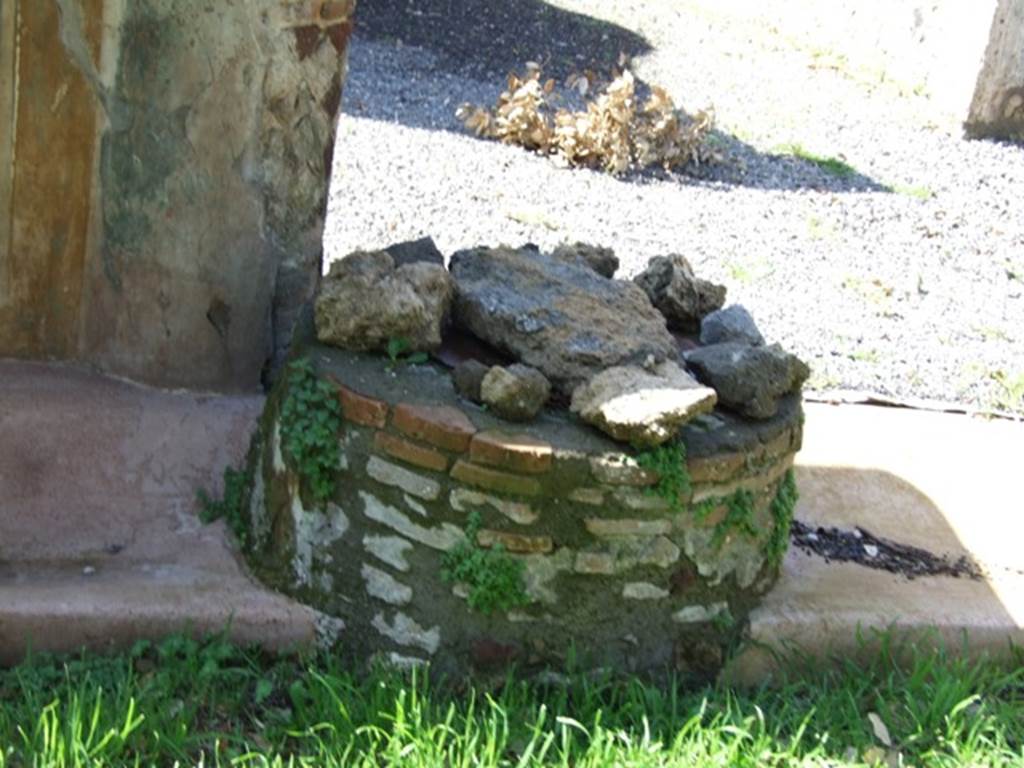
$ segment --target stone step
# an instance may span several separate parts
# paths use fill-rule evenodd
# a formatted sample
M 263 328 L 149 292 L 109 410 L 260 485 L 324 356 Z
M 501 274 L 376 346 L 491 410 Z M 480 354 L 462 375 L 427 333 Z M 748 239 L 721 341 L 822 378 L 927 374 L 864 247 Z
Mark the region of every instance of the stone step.
M 314 612 L 294 602 L 259 587 L 239 573 L 233 576 L 176 565 L 136 563 L 128 566 L 114 565 L 94 566 L 26 564 L 0 567 L 0 666 L 18 662 L 26 652 L 76 652 L 84 647 L 100 651 L 124 650 L 140 639 L 157 640 L 172 633 L 187 632 L 198 636 L 225 631 L 234 642 L 281 651 L 312 647 L 315 639 L 316 618 Z
M 931 644 L 942 643 L 952 654 L 1006 656 L 1012 643 L 1024 643 L 1024 511 L 1019 481 L 1020 463 L 1024 450 L 1024 424 L 1004 420 L 990 421 L 967 416 L 885 407 L 805 404 L 804 448 L 797 458 L 796 478 L 801 497 L 795 516 L 807 525 L 866 530 L 872 534 L 954 559 L 967 555 L 979 564 L 986 575 L 980 580 L 942 576 L 908 578 L 850 562 L 831 562 L 790 548 L 779 582 L 751 616 L 751 642 L 727 672 L 734 681 L 756 685 L 779 668 L 772 651 L 794 646 L 819 656 L 833 654 L 847 659 L 877 644 L 861 648 L 859 637 L 872 640 L 874 630 L 890 629 Z
M 280 649 L 312 643 L 314 618 L 312 611 L 256 585 L 240 564 L 222 522 L 204 527 L 197 518 L 197 488 L 220 494 L 224 467 L 240 463 L 263 404 L 260 396 L 218 396 L 157 390 L 102 376 L 75 366 L 0 361 L 0 664 L 18 660 L 26 650 L 72 651 L 87 646 L 103 649 L 128 647 L 138 638 L 155 638 L 174 631 L 215 632 L 229 626 L 232 638 Z
M 75 366 L 0 361 L 0 562 L 115 559 L 150 562 L 209 561 L 223 557 L 223 535 L 203 529 L 196 518 L 198 488 L 220 494 L 224 467 L 241 462 L 262 405 L 262 396 L 219 396 L 163 391 L 105 377 Z

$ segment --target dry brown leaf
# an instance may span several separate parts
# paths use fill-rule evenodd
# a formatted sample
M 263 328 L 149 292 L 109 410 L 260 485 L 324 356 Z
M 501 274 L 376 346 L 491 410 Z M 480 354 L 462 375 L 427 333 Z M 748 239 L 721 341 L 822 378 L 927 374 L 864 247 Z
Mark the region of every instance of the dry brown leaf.
M 635 92 L 635 81 L 629 70 L 623 70 L 579 112 L 553 109 L 551 102 L 557 98 L 554 79 L 541 83 L 541 68 L 534 62 L 528 62 L 526 76 L 509 73 L 506 91 L 501 93 L 493 110 L 463 105 L 455 114 L 466 127 L 479 135 L 519 145 L 551 155 L 561 164 L 597 167 L 614 174 L 624 173 L 631 168 L 660 164 L 667 168 L 714 161 L 718 155 L 704 142 L 714 123 L 711 111 L 700 112 L 691 118 L 677 110 L 666 90 L 655 85 L 647 101 L 638 109 Z M 585 96 L 592 88 L 597 76 L 589 71 L 569 76 L 565 85 Z

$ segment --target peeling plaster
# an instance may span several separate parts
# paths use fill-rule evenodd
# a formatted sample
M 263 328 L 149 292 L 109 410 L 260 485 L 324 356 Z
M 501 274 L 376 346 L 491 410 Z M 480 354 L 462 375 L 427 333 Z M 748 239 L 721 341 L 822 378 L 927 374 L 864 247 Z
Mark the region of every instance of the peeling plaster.
M 109 88 L 105 85 L 93 60 L 85 36 L 79 0 L 53 0 L 58 10 L 60 29 L 60 39 L 69 59 L 81 73 L 100 103 L 109 120 L 113 123 L 119 111 Z

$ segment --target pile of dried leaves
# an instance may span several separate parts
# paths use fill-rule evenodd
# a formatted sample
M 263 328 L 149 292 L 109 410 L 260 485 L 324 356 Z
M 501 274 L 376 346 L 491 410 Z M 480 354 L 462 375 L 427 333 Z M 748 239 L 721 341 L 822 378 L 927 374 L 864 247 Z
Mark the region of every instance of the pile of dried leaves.
M 639 105 L 634 78 L 627 69 L 618 74 L 593 98 L 587 101 L 585 111 L 573 111 L 553 106 L 560 98 L 553 78 L 542 82 L 541 67 L 531 62 L 524 77 L 510 73 L 507 90 L 500 95 L 494 110 L 470 104 L 463 104 L 456 114 L 466 127 L 477 135 L 519 145 L 553 157 L 566 165 L 595 167 L 617 175 L 631 169 L 660 165 L 667 169 L 702 164 L 720 159 L 705 140 L 713 125 L 713 114 L 708 110 L 689 116 L 677 108 L 663 87 L 652 86 L 650 96 Z M 590 77 L 575 75 L 565 83 L 585 96 L 589 89 Z

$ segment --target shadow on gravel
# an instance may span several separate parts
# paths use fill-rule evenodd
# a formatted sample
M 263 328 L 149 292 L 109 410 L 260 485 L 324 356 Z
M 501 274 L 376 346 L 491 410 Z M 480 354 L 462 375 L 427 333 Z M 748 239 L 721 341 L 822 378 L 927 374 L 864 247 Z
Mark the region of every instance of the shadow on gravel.
M 437 56 L 441 66 L 469 77 L 500 83 L 510 71 L 521 71 L 526 61 L 536 61 L 542 65 L 546 74 L 562 80 L 574 71 L 589 69 L 607 73 L 618 61 L 621 53 L 634 57 L 650 52 L 652 48 L 645 38 L 623 27 L 588 16 L 557 8 L 539 0 L 371 0 L 358 6 L 356 31 L 359 36 L 380 42 L 395 42 L 427 49 Z
M 672 179 L 684 184 L 688 180 L 699 182 L 711 182 L 757 189 L 809 190 L 838 193 L 851 192 L 894 192 L 891 187 L 878 182 L 837 158 L 812 156 L 797 148 L 762 152 L 732 135 L 716 129 L 711 134 L 709 140 L 718 150 L 724 158 L 722 162 L 683 172 L 668 172 L 657 170 L 644 171 L 637 175 L 653 178 Z
M 352 112 L 362 117 L 397 122 L 408 127 L 467 134 L 454 116 L 454 105 L 440 121 L 436 110 L 413 107 L 424 98 L 423 87 L 412 84 L 436 78 L 467 79 L 494 86 L 483 106 L 493 105 L 510 72 L 523 72 L 527 60 L 541 64 L 545 75 L 562 82 L 571 74 L 590 70 L 604 77 L 616 67 L 623 53 L 631 59 L 649 53 L 654 49 L 644 37 L 624 27 L 586 15 L 558 8 L 540 0 L 371 0 L 358 6 L 356 36 L 386 46 L 421 48 L 432 54 L 429 63 L 408 63 L 409 93 L 379 92 Z M 832 192 L 892 191 L 844 164 L 829 164 L 827 158 L 809 159 L 793 153 L 765 153 L 729 134 L 715 131 L 710 139 L 725 158 L 725 162 L 685 171 L 643 170 L 620 177 L 623 182 L 658 180 L 683 184 L 710 183 L 765 189 L 807 189 Z M 455 105 L 467 99 L 468 93 L 445 93 Z M 650 87 L 638 77 L 637 92 L 644 98 Z

